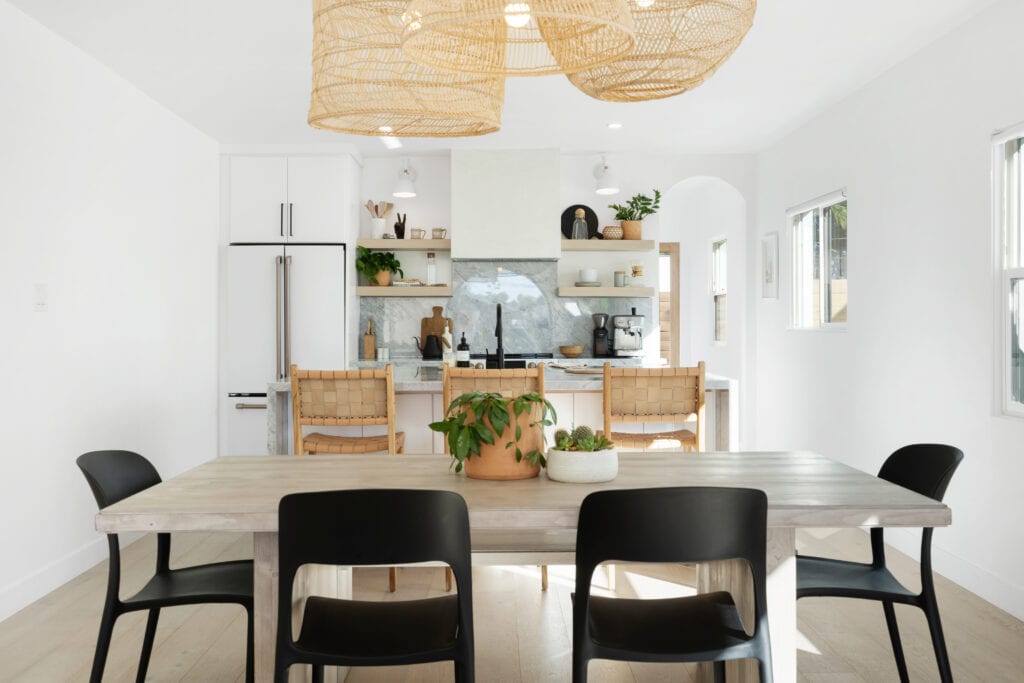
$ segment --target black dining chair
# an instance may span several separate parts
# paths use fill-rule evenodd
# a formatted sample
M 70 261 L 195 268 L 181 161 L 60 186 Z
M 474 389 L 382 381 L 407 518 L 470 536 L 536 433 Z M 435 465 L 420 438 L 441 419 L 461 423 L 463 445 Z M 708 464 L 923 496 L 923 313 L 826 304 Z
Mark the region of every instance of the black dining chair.
M 772 667 L 766 601 L 766 494 L 761 490 L 717 487 L 674 487 L 664 488 L 601 491 L 588 495 L 582 502 L 578 521 L 576 552 L 576 585 L 573 610 L 573 683 L 585 683 L 590 658 L 651 662 L 714 662 L 715 681 L 724 681 L 726 660 L 757 658 L 761 682 L 772 682 Z M 603 561 L 658 563 L 705 562 L 730 559 L 746 560 L 753 578 L 754 614 L 752 634 L 747 633 L 731 594 L 723 591 L 669 599 L 629 599 L 594 596 L 590 594 L 593 571 Z
M 136 678 L 139 683 L 145 680 L 161 608 L 174 606 L 213 603 L 241 604 L 247 613 L 246 682 L 253 682 L 253 564 L 251 560 L 224 562 L 173 569 L 169 567 L 171 540 L 170 533 L 159 533 L 157 537 L 156 571 L 151 579 L 135 595 L 120 599 L 120 546 L 117 534 L 107 534 L 109 550 L 109 566 L 107 590 L 96 649 L 90 679 L 91 683 L 101 683 L 115 622 L 123 614 L 135 611 L 149 611 Z M 158 472 L 145 457 L 131 451 L 107 450 L 84 453 L 76 461 L 92 491 L 98 506 L 102 509 L 162 482 Z
M 469 521 L 466 503 L 460 495 L 444 491 L 388 489 L 367 489 L 290 494 L 282 498 L 279 508 L 279 589 L 275 681 L 286 683 L 291 664 L 312 664 L 314 683 L 323 681 L 323 666 L 387 666 L 453 660 L 456 682 L 474 681 L 474 652 Z M 452 569 L 458 593 L 434 598 L 402 601 L 364 601 L 311 596 L 305 602 L 298 638 L 293 638 L 292 621 L 293 585 L 297 570 L 306 563 L 347 566 L 404 564 L 434 561 L 444 562 Z
M 797 598 L 814 597 L 841 597 L 881 601 L 901 683 L 906 683 L 909 679 L 893 604 L 915 605 L 925 613 L 930 632 L 941 682 L 952 683 L 952 676 L 935 594 L 932 572 L 931 549 L 933 528 L 923 528 L 920 556 L 921 591 L 917 594 L 903 586 L 887 568 L 882 527 L 870 530 L 872 561 L 868 564 L 818 557 L 800 555 L 797 559 Z M 882 479 L 938 501 L 942 500 L 953 475 L 963 459 L 963 451 L 952 446 L 940 444 L 914 444 L 900 448 L 887 458 L 877 476 Z

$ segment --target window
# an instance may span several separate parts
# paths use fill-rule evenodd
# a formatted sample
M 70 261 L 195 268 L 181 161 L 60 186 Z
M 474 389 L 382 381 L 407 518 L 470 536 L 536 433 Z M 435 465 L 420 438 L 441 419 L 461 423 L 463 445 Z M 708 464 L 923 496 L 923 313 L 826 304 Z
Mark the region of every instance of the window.
M 847 202 L 843 191 L 810 202 L 787 213 L 792 232 L 793 258 L 793 327 L 811 329 L 833 327 L 843 328 L 847 320 Z
M 714 320 L 714 341 L 723 343 L 726 339 L 726 307 L 727 273 L 727 243 L 724 239 L 712 243 L 711 284 L 711 291 L 713 298 Z
M 1024 151 L 1024 124 L 1011 132 L 996 139 L 996 164 L 997 222 L 1001 235 L 997 243 L 1002 246 L 999 267 L 1001 276 L 1000 291 L 1002 316 L 1002 367 L 1003 403 L 1005 412 L 1024 416 L 1024 236 L 1022 232 L 1022 197 L 1024 193 L 1024 175 L 1022 171 L 1022 155 Z

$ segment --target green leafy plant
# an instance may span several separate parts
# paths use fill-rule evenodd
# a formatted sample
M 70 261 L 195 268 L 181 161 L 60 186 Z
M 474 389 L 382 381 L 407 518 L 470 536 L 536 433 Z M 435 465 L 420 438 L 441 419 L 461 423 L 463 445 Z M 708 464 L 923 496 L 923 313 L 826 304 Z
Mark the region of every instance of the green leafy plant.
M 540 427 L 543 447 L 543 427 L 555 424 L 557 417 L 554 406 L 538 393 L 532 392 L 509 398 L 497 393 L 478 392 L 464 393 L 452 400 L 447 409 L 445 419 L 428 425 L 430 429 L 446 435 L 455 472 L 462 472 L 464 461 L 474 455 L 480 456 L 481 444 L 495 445 L 512 424 L 511 415 L 518 417 L 540 407 L 540 418 L 529 423 L 530 428 Z M 514 433 L 505 444 L 505 449 L 514 449 L 516 461 L 526 459 L 532 464 L 547 465 L 542 448 L 523 452 L 518 443 L 523 433 L 517 421 L 514 425 Z
M 404 273 L 400 263 L 393 252 L 371 251 L 365 247 L 359 246 L 356 261 L 357 271 L 366 277 L 371 284 L 377 285 L 376 274 L 381 271 L 390 271 L 403 277 Z
M 660 208 L 661 192 L 655 188 L 653 191 L 654 195 L 653 199 L 643 194 L 635 194 L 625 205 L 615 204 L 610 204 L 608 207 L 616 211 L 615 219 L 621 221 L 638 221 L 643 220 L 646 216 L 655 214 Z
M 612 449 L 615 444 L 604 436 L 596 434 L 590 426 L 581 425 L 570 431 L 563 429 L 556 430 L 554 437 L 556 449 L 562 451 L 588 452 Z

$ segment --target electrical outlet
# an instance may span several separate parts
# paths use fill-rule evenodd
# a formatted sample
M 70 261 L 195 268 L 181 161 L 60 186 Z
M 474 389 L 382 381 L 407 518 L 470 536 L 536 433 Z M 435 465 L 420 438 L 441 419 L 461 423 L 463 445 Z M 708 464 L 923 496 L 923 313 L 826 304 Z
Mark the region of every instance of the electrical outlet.
M 48 309 L 48 286 L 45 284 L 38 283 L 34 285 L 33 311 L 38 312 L 46 312 Z

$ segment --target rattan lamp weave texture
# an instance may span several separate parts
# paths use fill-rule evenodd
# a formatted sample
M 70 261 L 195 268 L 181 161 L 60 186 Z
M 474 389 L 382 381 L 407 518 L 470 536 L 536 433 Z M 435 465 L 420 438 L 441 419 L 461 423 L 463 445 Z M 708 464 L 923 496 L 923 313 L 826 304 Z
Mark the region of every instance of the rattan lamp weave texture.
M 511 2 L 507 0 L 410 0 L 403 21 L 402 47 L 406 57 L 411 61 L 456 72 L 516 76 L 530 76 L 572 72 L 605 64 L 628 54 L 634 45 L 634 23 L 626 0 L 530 0 L 526 2 Z M 517 9 L 525 25 L 517 28 L 506 21 L 506 10 Z
M 505 82 L 502 77 L 454 74 L 406 60 L 401 49 L 402 14 L 408 3 L 402 0 L 314 0 L 313 79 L 308 122 L 314 127 L 347 133 L 378 136 L 388 134 L 405 137 L 456 137 L 486 134 L 500 129 Z
M 700 85 L 734 52 L 752 25 L 757 0 L 656 0 L 645 8 L 631 2 L 630 8 L 636 25 L 636 42 L 630 54 L 616 61 L 594 68 L 570 74 L 568 78 L 579 89 L 592 97 L 602 100 L 624 102 L 658 99 L 677 95 Z

